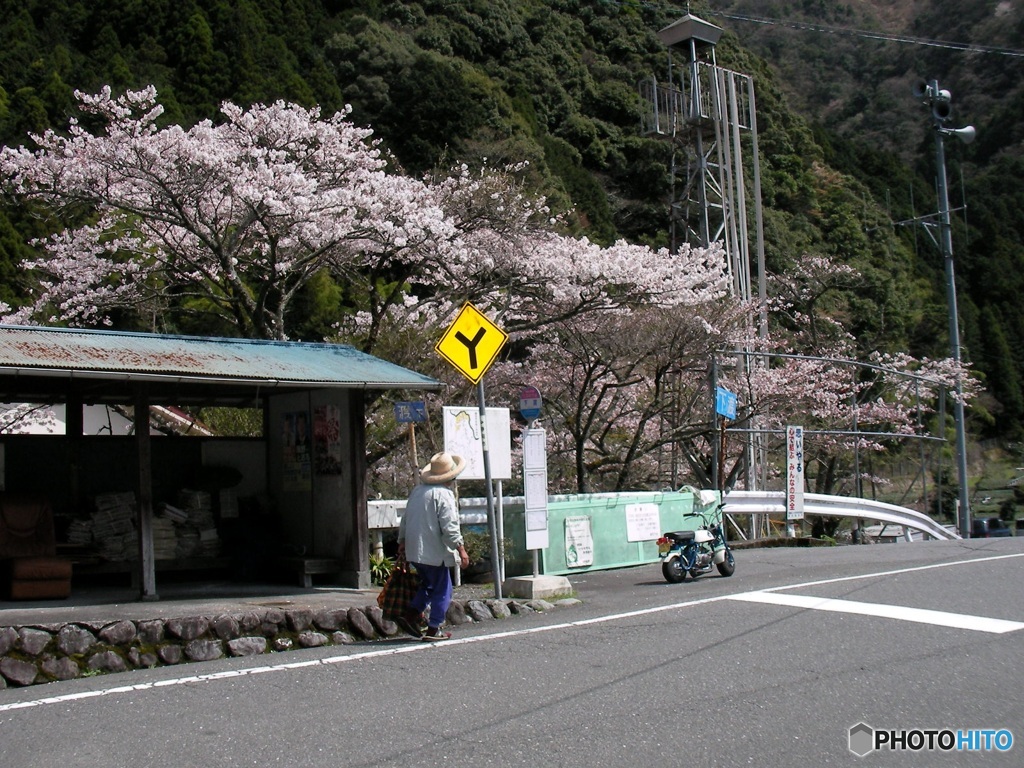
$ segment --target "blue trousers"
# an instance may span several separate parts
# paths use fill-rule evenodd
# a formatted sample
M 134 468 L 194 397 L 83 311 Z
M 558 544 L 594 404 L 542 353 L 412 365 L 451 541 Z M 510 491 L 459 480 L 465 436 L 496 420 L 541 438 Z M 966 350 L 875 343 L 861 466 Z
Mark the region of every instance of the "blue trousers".
M 430 605 L 428 625 L 434 628 L 440 627 L 444 623 L 447 611 L 452 599 L 452 585 L 449 568 L 443 565 L 439 566 L 413 563 L 420 578 L 420 588 L 410 602 L 410 607 L 414 610 L 421 613 Z

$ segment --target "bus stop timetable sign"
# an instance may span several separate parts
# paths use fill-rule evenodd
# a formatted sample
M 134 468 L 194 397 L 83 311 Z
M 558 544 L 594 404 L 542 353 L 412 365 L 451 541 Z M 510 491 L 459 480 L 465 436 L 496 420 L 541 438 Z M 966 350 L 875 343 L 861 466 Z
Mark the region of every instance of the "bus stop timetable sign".
M 508 335 L 471 304 L 467 302 L 435 347 L 437 353 L 457 369 L 473 383 L 478 383 L 494 361 L 507 340 Z

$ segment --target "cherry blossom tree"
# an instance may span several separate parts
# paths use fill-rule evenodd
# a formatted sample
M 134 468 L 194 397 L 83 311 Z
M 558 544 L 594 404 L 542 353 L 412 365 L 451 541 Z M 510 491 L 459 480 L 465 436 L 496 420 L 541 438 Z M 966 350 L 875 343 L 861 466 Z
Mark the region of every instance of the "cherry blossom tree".
M 374 259 L 415 260 L 438 254 L 437 243 L 452 238 L 451 222 L 430 202 L 422 182 L 388 171 L 386 159 L 367 129 L 356 128 L 343 112 L 328 118 L 293 104 L 256 105 L 246 110 L 225 102 L 221 124 L 205 121 L 187 130 L 178 126 L 156 127 L 162 111 L 152 87 L 113 98 L 108 87 L 96 96 L 78 94 L 84 113 L 103 122 L 103 131 L 93 134 L 73 119 L 67 136 L 51 131 L 32 137 L 38 149 L 6 148 L 0 154 L 0 169 L 14 195 L 40 203 L 67 225 L 42 244 L 46 256 L 28 265 L 40 277 L 36 302 L 11 319 L 86 324 L 109 323 L 113 310 L 142 307 L 152 313 L 208 314 L 244 337 L 286 339 L 289 304 L 310 278 L 324 268 L 343 275 Z
M 35 302 L 4 319 L 89 325 L 109 323 L 119 310 L 148 311 L 164 319 L 203 313 L 241 336 L 288 338 L 289 306 L 312 276 L 326 271 L 344 288 L 354 311 L 338 317 L 336 338 L 429 373 L 444 365 L 428 353 L 433 341 L 464 301 L 472 301 L 499 320 L 511 334 L 513 359 L 554 369 L 566 361 L 550 353 L 559 334 L 625 331 L 608 350 L 618 353 L 629 348 L 629 314 L 642 309 L 704 306 L 726 295 L 721 248 L 685 249 L 676 254 L 621 242 L 607 248 L 565 234 L 543 200 L 524 191 L 522 167 L 469 169 L 416 181 L 393 169 L 369 130 L 356 128 L 343 112 L 330 118 L 292 104 L 255 105 L 247 109 L 224 103 L 222 122 L 161 128 L 154 88 L 113 96 L 110 90 L 79 97 L 85 117 L 72 122 L 66 136 L 53 131 L 32 137 L 35 147 L 0 151 L 0 168 L 8 191 L 48 212 L 63 226 L 51 237 L 37 243 L 44 255 L 27 265 L 40 280 Z M 627 467 L 644 458 L 646 442 L 635 441 Z M 616 408 L 606 416 L 624 425 L 635 411 Z M 393 433 L 379 444 L 381 460 L 399 443 Z M 617 366 L 626 383 L 645 379 Z

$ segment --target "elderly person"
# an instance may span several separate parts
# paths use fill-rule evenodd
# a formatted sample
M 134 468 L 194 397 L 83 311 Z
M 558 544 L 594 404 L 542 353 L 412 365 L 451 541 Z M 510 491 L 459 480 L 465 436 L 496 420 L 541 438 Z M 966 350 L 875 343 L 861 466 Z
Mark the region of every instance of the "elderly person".
M 395 620 L 406 632 L 425 641 L 435 641 L 450 638 L 450 633 L 440 630 L 452 598 L 452 585 L 449 568 L 456 564 L 456 556 L 462 569 L 468 567 L 469 561 L 461 533 L 458 509 L 452 487 L 457 476 L 464 470 L 466 463 L 462 457 L 443 452 L 435 454 L 420 473 L 420 482 L 409 496 L 399 527 L 399 551 L 415 568 L 420 578 L 420 587 L 405 613 Z M 426 630 L 421 629 L 422 615 L 429 604 L 430 608 Z

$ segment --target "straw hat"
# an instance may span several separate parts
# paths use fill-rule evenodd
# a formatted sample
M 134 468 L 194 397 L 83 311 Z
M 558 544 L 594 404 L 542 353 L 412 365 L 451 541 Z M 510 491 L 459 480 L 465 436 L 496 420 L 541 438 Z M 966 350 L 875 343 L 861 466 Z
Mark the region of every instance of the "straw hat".
M 455 479 L 465 468 L 467 461 L 462 457 L 445 452 L 434 454 L 429 462 L 420 472 L 421 482 L 432 484 L 445 483 Z

